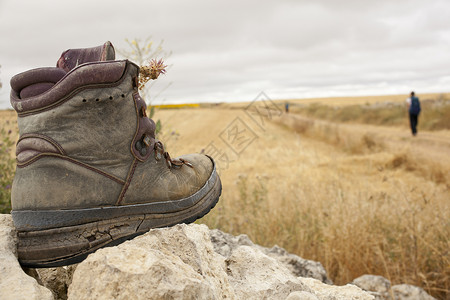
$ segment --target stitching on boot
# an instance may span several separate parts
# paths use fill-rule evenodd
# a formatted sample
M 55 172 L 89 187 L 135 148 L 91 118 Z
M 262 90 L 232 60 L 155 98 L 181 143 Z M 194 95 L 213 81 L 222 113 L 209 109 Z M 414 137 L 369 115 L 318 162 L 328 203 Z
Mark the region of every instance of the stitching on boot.
M 28 166 L 41 158 L 46 157 L 53 157 L 60 158 L 90 170 L 106 177 L 118 183 L 119 184 L 125 184 L 125 181 L 101 170 L 84 163 L 72 158 L 60 154 L 52 153 L 42 153 L 30 160 L 25 163 L 21 163 L 17 162 L 17 167 L 19 168 L 23 168 L 27 166 Z
M 128 174 L 126 182 L 123 187 L 118 199 L 116 203 L 116 205 L 120 205 L 130 184 L 136 168 L 138 163 L 138 161 L 136 158 L 134 159 Z
M 133 100 L 135 108 L 137 118 L 136 125 L 136 130 L 131 143 L 130 146 L 130 150 L 132 154 L 138 161 L 143 162 L 147 160 L 150 157 L 151 153 L 152 147 L 148 147 L 147 154 L 143 155 L 138 151 L 139 154 L 136 153 L 135 148 L 136 143 L 141 139 L 137 138 L 140 128 L 140 119 L 144 116 L 141 116 L 141 111 L 139 110 L 137 102 L 140 98 L 139 92 L 134 92 L 132 95 Z M 145 113 L 145 117 L 147 117 L 146 115 Z M 146 135 L 144 132 L 144 136 Z
M 27 134 L 23 134 L 19 139 L 16 144 L 17 146 L 19 143 L 19 142 L 27 138 L 40 138 L 45 140 L 52 144 L 53 146 L 57 148 L 61 155 L 66 155 L 66 153 L 62 146 L 56 141 L 50 137 L 47 136 L 42 134 L 36 133 L 29 133 Z
M 137 113 L 136 128 L 135 133 L 131 142 L 130 149 L 131 152 L 134 157 L 140 161 L 142 162 L 145 160 L 143 160 L 136 155 L 133 148 L 134 147 L 136 138 L 139 131 L 139 113 Z M 132 95 L 133 100 L 135 109 L 135 111 L 138 111 L 135 95 L 139 93 L 138 92 L 134 92 Z
M 66 155 L 65 151 L 60 144 L 51 138 L 45 135 L 41 134 L 33 133 L 25 134 L 21 136 L 16 144 L 16 159 L 18 166 L 30 164 L 43 154 L 57 154 Z

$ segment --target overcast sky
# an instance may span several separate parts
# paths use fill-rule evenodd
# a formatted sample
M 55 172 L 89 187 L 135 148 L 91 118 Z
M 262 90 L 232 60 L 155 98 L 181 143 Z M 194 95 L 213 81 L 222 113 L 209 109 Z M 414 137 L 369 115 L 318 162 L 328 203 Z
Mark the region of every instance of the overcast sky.
M 156 1 L 110 0 L 106 1 L 0 0 L 0 77 L 3 87 L 0 91 L 0 109 L 9 107 L 10 78 L 17 73 L 33 68 L 54 65 L 65 49 L 97 46 L 109 40 L 119 49 L 126 49 L 125 39 L 152 37 L 156 43 L 164 39 L 163 48 L 173 54 L 165 61 L 173 67 L 155 83 L 153 95 L 166 88 L 153 100 L 167 103 L 209 101 L 251 101 L 263 90 L 271 99 L 363 95 L 408 94 L 412 89 L 418 93 L 450 91 L 450 0 L 444 0 L 332 0 L 296 1 L 232 0 L 224 1 L 206 0 L 198 1 L 166 0 Z

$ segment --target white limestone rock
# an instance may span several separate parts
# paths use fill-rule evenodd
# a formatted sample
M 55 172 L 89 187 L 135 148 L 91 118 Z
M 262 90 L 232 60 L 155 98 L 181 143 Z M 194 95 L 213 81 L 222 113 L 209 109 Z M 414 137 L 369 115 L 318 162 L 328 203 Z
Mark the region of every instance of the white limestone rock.
M 215 251 L 224 256 L 229 257 L 235 249 L 241 246 L 250 246 L 259 249 L 267 255 L 276 259 L 285 266 L 296 276 L 315 278 L 327 284 L 332 284 L 332 281 L 328 277 L 326 271 L 320 262 L 313 261 L 304 259 L 296 255 L 288 253 L 286 250 L 278 246 L 270 248 L 263 247 L 255 244 L 244 233 L 238 236 L 234 236 L 216 229 L 210 230 L 211 240 L 213 243 Z
M 302 282 L 307 285 L 310 290 L 318 299 L 323 300 L 325 299 L 330 300 L 365 300 L 374 299 L 374 296 L 373 296 L 356 286 L 357 285 L 348 284 L 344 286 L 340 286 L 328 285 L 318 280 L 311 278 L 302 278 Z
M 301 291 L 297 291 L 289 294 L 289 296 L 285 299 L 288 300 L 318 300 L 318 299 L 314 294 L 307 292 Z
M 67 292 L 72 280 L 73 273 L 76 268 L 77 264 L 73 265 L 53 268 L 41 268 L 35 269 L 35 276 L 33 276 L 40 284 L 53 291 L 55 298 L 59 300 L 63 300 L 67 299 Z
M 363 275 L 353 280 L 352 284 L 357 286 L 366 291 L 375 297 L 375 300 L 392 300 L 392 295 L 395 300 L 407 300 L 411 299 L 420 300 L 431 300 L 436 299 L 431 296 L 423 289 L 419 287 L 411 285 L 405 284 L 395 285 L 391 287 L 391 282 L 387 279 L 381 276 L 371 275 Z
M 0 298 L 3 300 L 18 300 L 22 299 L 30 300 L 37 299 L 35 300 L 53 299 L 53 295 L 51 291 L 40 285 L 38 283 L 33 277 L 29 276 L 24 272 L 19 263 L 17 257 L 16 242 L 17 244 L 17 235 L 13 224 L 11 215 L 5 214 L 0 214 L 0 289 L 1 293 Z
M 411 299 L 420 300 L 435 300 L 435 298 L 430 295 L 423 289 L 419 287 L 411 285 L 405 284 L 398 284 L 400 285 L 396 285 L 392 286 L 392 290 L 395 298 L 395 300 L 407 300 Z
M 365 274 L 353 280 L 353 284 L 354 284 L 363 289 L 363 290 L 376 292 L 381 293 L 388 293 L 390 288 L 391 288 L 391 284 L 389 280 L 381 276 Z
M 226 259 L 227 271 L 230 281 L 236 293 L 237 299 L 284 299 L 293 291 L 309 291 L 308 287 L 303 284 L 301 280 L 293 275 L 281 264 L 273 258 L 269 257 L 259 250 L 249 246 L 241 246 L 234 250 L 230 257 Z
M 210 237 L 210 231 L 205 225 L 181 224 L 169 228 L 155 229 L 139 237 L 115 247 L 100 249 L 78 265 L 69 288 L 68 299 L 143 299 L 279 299 L 284 300 L 295 292 L 305 292 L 310 296 L 321 300 L 342 299 L 374 299 L 370 295 L 355 286 L 336 287 L 325 284 L 317 280 L 295 276 L 287 267 L 276 259 L 265 254 L 257 247 L 246 245 L 235 247 L 228 257 L 216 253 Z
M 82 299 L 84 295 L 89 295 L 93 299 L 213 299 L 234 298 L 234 294 L 230 286 L 225 270 L 224 260 L 213 250 L 212 245 L 209 241 L 209 231 L 206 226 L 194 225 L 177 225 L 170 228 L 150 230 L 150 232 L 115 247 L 100 249 L 96 253 L 89 255 L 87 259 L 78 265 L 69 288 L 68 299 Z
M 391 285 L 390 281 L 382 276 L 372 275 L 367 274 L 359 277 L 353 280 L 352 284 L 357 286 L 366 291 L 375 297 L 375 300 L 389 300 L 391 299 L 389 291 L 390 291 Z

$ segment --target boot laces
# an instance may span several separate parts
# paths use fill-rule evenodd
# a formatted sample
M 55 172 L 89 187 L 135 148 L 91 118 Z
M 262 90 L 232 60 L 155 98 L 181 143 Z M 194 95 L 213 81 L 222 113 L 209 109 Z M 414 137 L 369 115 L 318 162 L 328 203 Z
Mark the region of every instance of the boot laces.
M 186 160 L 182 158 L 174 159 L 171 158 L 169 153 L 164 150 L 164 146 L 162 142 L 158 141 L 156 141 L 154 145 L 155 157 L 156 160 L 161 160 L 159 159 L 164 158 L 168 167 L 177 169 L 182 167 L 182 165 L 185 165 L 191 168 L 193 168 L 192 164 Z

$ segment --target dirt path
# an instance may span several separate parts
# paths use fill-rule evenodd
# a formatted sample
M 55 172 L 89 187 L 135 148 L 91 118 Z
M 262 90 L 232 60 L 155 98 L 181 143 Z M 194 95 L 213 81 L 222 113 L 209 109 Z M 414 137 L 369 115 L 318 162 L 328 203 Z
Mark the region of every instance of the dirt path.
M 313 124 L 317 127 L 328 128 L 336 128 L 338 132 L 348 135 L 359 137 L 368 137 L 377 143 L 383 146 L 387 151 L 396 152 L 403 151 L 411 153 L 411 157 L 417 156 L 421 158 L 441 165 L 450 171 L 450 161 L 449 157 L 450 151 L 450 130 L 433 131 L 420 131 L 418 135 L 414 137 L 411 134 L 409 128 L 368 125 L 366 124 L 354 124 L 334 123 L 322 120 L 314 120 L 298 115 L 293 114 L 287 115 L 286 114 L 275 120 L 295 128 L 295 123 L 306 123 Z

